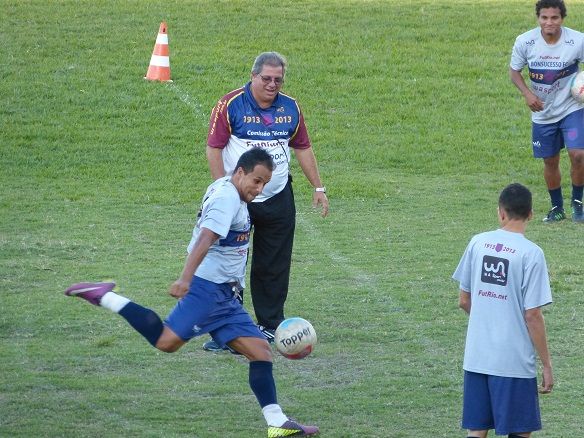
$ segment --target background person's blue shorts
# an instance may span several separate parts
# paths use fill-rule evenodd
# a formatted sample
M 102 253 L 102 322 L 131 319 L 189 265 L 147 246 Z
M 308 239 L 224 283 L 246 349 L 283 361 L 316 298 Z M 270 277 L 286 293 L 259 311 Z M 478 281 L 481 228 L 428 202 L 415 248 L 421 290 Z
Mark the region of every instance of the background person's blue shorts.
M 176 305 L 164 322 L 164 323 L 185 342 L 195 337 L 209 332 L 218 344 L 223 347 L 228 342 L 239 337 L 254 337 L 265 339 L 264 335 L 259 331 L 258 327 L 233 293 L 232 287 L 229 283 L 218 284 L 195 276 L 192 281 L 188 292 Z
M 548 158 L 554 156 L 559 153 L 564 146 L 569 149 L 584 149 L 584 108 L 571 113 L 556 123 L 544 124 L 532 123 L 532 136 L 533 154 L 535 158 Z
M 464 371 L 464 385 L 462 429 L 481 430 L 495 429 L 496 435 L 507 435 L 511 433 L 532 432 L 542 429 L 538 397 L 537 379 L 502 377 Z

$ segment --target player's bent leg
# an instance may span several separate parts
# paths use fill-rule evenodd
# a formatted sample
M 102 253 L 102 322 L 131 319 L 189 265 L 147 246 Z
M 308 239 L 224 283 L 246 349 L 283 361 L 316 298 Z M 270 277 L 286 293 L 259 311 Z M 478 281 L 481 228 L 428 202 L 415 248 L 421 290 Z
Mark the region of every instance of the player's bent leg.
M 152 346 L 156 346 L 164 330 L 163 324 L 160 318 L 155 312 L 136 303 L 123 296 L 114 293 L 115 283 L 109 282 L 107 283 L 78 283 L 71 286 L 65 291 L 65 295 L 79 297 L 89 302 L 94 305 L 103 307 L 123 317 L 130 325 L 135 330 L 143 336 Z
M 164 352 L 170 353 L 175 352 L 183 346 L 186 342 L 177 335 L 168 327 L 164 326 L 162 333 L 159 338 L 155 345 L 156 348 Z
M 272 351 L 266 339 L 264 339 L 253 337 L 238 337 L 228 343 L 229 347 L 245 356 L 250 362 L 255 361 L 261 361 L 272 362 Z

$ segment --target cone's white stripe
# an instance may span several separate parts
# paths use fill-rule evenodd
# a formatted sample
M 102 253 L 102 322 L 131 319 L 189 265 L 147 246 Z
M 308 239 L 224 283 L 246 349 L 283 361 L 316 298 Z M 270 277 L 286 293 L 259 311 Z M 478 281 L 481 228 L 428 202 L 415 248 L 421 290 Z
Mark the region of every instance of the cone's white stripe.
M 150 65 L 161 67 L 169 67 L 170 65 L 169 61 L 169 57 L 167 56 L 152 55 L 150 63 Z
M 163 44 L 167 45 L 168 43 L 168 35 L 166 34 L 158 34 L 156 40 L 156 44 Z

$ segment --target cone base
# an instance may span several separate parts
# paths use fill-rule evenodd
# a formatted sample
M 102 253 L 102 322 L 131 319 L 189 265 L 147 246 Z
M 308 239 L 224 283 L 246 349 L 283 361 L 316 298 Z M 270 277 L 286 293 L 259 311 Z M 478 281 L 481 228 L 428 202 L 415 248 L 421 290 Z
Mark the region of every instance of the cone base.
M 161 79 L 149 78 L 145 76 L 145 77 L 142 78 L 145 80 L 151 81 L 168 82 L 173 82 L 173 80 L 171 79 Z

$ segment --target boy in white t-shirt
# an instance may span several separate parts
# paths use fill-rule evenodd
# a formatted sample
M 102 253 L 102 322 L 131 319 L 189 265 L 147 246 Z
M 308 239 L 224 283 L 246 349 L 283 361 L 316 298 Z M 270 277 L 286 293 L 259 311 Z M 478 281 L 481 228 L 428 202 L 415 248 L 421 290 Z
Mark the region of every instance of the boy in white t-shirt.
M 541 428 L 536 375 L 536 351 L 543 365 L 542 393 L 549 393 L 553 386 L 552 366 L 546 338 L 546 330 L 541 308 L 552 301 L 546 262 L 542 249 L 524 236 L 527 223 L 532 217 L 532 193 L 520 184 L 514 183 L 506 187 L 500 194 L 498 212 L 500 229 L 475 235 L 468 245 L 453 276 L 460 284 L 459 306 L 469 314 L 464 360 L 464 391 L 462 427 L 468 430 L 468 437 L 485 438 L 489 429 L 495 429 L 496 434 L 512 437 L 529 437 L 532 432 Z

